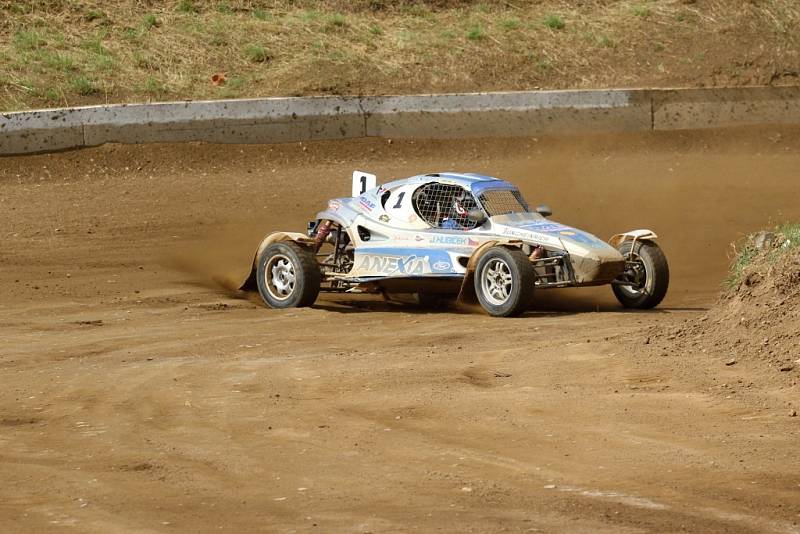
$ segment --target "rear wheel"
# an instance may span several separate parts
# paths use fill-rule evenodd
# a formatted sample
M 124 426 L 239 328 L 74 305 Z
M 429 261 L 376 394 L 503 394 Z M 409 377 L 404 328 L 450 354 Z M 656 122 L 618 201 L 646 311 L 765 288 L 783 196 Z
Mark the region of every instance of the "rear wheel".
M 285 308 L 310 306 L 314 303 L 320 291 L 321 279 L 321 273 L 314 254 L 310 249 L 293 242 L 278 242 L 270 245 L 264 250 L 258 261 L 257 280 L 259 293 L 266 304 L 272 308 Z
M 649 309 L 658 305 L 665 297 L 669 284 L 669 267 L 665 256 L 658 245 L 650 241 L 638 241 L 634 245 L 632 241 L 625 241 L 618 248 L 619 252 L 625 257 L 627 263 L 625 271 L 621 277 L 623 281 L 632 283 L 629 285 L 616 285 L 612 286 L 615 296 L 624 307 L 636 309 Z
M 506 317 L 518 315 L 527 310 L 532 302 L 536 276 L 534 268 L 528 258 L 521 250 L 502 247 L 491 247 L 479 259 L 474 279 L 476 296 L 481 305 L 490 315 Z

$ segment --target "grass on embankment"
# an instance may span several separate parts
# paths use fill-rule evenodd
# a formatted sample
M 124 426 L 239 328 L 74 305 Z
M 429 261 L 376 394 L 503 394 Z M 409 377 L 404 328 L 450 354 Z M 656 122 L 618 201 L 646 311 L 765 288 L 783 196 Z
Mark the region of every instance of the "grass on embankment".
M 333 0 L 211 1 L 207 0 L 135 1 L 0 0 L 0 111 L 89 103 L 321 94 L 366 94 L 627 86 L 724 85 L 797 82 L 797 65 L 800 61 L 800 7 L 795 0 L 727 1 L 638 0 L 570 2 L 559 0 L 516 0 L 512 2 L 476 2 L 468 0 Z M 225 74 L 225 84 L 211 84 L 211 75 Z
M 800 223 L 791 223 L 779 226 L 770 232 L 774 235 L 771 243 L 759 249 L 756 244 L 756 234 L 748 236 L 737 250 L 724 285 L 728 289 L 733 289 L 739 286 L 749 266 L 758 258 L 760 254 L 764 254 L 765 260 L 769 263 L 773 263 L 787 253 L 800 247 Z

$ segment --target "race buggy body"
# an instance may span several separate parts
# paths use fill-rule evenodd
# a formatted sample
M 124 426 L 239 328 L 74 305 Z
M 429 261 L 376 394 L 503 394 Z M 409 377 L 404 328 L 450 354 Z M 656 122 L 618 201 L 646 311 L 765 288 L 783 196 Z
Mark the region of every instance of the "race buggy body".
M 514 316 L 526 310 L 533 300 L 534 290 L 609 284 L 623 307 L 649 309 L 662 302 L 670 282 L 667 260 L 654 240 L 658 237 L 650 230 L 637 230 L 613 236 L 607 243 L 588 233 L 547 219 L 552 213 L 544 206 L 531 210 L 517 188 L 507 181 L 479 174 L 439 173 L 420 175 L 377 186 L 375 175 L 357 172 L 353 176 L 353 197 L 332 199 L 308 226 L 307 234 L 280 232 L 268 235 L 257 249 L 250 276 L 241 289 L 258 290 L 265 303 L 273 309 L 313 305 L 320 291 L 347 292 L 416 293 L 421 304 L 431 304 L 446 296 L 457 296 L 463 301 L 477 301 L 492 316 Z

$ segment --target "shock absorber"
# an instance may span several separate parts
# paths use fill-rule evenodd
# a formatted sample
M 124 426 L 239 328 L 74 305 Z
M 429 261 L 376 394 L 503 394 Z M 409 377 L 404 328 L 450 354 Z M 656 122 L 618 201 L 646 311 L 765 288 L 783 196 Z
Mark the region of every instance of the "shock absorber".
M 315 252 L 318 252 L 327 238 L 330 232 L 332 223 L 330 220 L 323 220 L 320 225 L 315 236 Z
M 543 246 L 538 245 L 533 248 L 532 252 L 528 258 L 532 261 L 536 261 L 546 256 L 546 251 Z

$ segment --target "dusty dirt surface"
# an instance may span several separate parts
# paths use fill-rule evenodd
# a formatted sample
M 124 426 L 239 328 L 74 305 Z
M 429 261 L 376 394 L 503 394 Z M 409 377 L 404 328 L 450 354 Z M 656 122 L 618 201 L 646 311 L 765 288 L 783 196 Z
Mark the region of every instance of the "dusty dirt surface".
M 788 417 L 787 407 L 797 396 L 796 371 L 782 390 L 754 378 L 746 366 L 727 366 L 700 353 L 681 356 L 638 348 L 647 329 L 698 320 L 714 301 L 728 262 L 728 244 L 743 234 L 781 220 L 800 220 L 797 177 L 800 160 L 800 130 L 760 130 L 558 139 L 425 142 L 368 140 L 275 146 L 108 146 L 69 153 L 0 159 L 0 377 L 0 523 L 5 531 L 145 532 L 242 531 L 397 532 L 415 531 L 670 532 L 800 532 L 800 475 L 797 468 L 800 417 Z M 671 291 L 659 310 L 627 313 L 616 306 L 608 288 L 540 293 L 536 308 L 518 319 L 495 319 L 468 309 L 430 313 L 369 297 L 323 296 L 313 308 L 277 312 L 224 287 L 243 277 L 260 237 L 273 229 L 300 229 L 329 197 L 347 194 L 352 168 L 370 169 L 384 179 L 437 170 L 466 170 L 500 175 L 519 183 L 531 202 L 549 202 L 557 219 L 607 237 L 620 230 L 649 226 L 659 233 L 673 272 Z M 729 394 L 709 385 L 711 373 L 749 382 L 765 395 Z
M 642 334 L 643 342 L 634 338 L 631 343 L 640 343 L 639 348 L 669 356 L 676 360 L 691 358 L 698 352 L 703 353 L 710 364 L 706 378 L 709 388 L 716 389 L 726 396 L 745 395 L 758 402 L 784 402 L 789 416 L 796 417 L 799 410 L 797 394 L 798 376 L 796 370 L 800 365 L 800 334 L 798 330 L 800 315 L 800 256 L 798 226 L 790 225 L 771 232 L 758 232 L 738 242 L 740 275 L 731 277 L 717 302 L 697 320 L 689 320 L 676 326 L 656 325 Z M 731 380 L 733 374 L 722 372 L 723 366 L 745 367 L 747 371 L 736 373 L 736 380 Z M 692 366 L 683 366 L 683 370 L 690 370 Z

